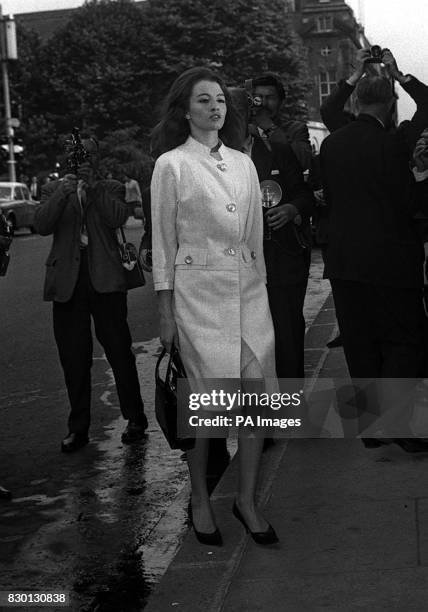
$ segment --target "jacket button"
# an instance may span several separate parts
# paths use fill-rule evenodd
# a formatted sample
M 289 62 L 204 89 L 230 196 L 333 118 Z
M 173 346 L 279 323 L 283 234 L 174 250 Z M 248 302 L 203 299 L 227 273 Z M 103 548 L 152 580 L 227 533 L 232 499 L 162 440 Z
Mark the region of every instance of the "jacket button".
M 187 264 L 191 264 L 193 262 L 193 258 L 189 255 L 185 257 L 184 262 Z
M 226 250 L 226 254 L 231 256 L 235 256 L 236 254 L 236 249 L 232 247 L 231 247 L 227 249 Z
M 226 207 L 228 211 L 228 212 L 232 213 L 236 211 L 236 204 L 234 203 L 229 203 Z
M 256 253 L 255 251 L 251 251 L 251 257 L 254 261 L 256 258 Z

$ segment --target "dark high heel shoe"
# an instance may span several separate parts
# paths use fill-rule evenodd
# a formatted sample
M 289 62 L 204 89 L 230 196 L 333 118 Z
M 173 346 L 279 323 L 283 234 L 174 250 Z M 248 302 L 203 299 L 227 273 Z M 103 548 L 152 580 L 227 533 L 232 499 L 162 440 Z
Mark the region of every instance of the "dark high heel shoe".
M 280 542 L 272 526 L 268 522 L 268 529 L 263 532 L 252 532 L 249 528 L 237 505 L 235 500 L 232 511 L 234 516 L 240 521 L 246 530 L 257 544 L 264 545 L 274 544 Z
M 220 532 L 217 527 L 214 532 L 210 533 L 201 532 L 197 530 L 194 524 L 193 519 L 193 514 L 191 504 L 189 504 L 188 509 L 188 515 L 197 539 L 201 543 L 206 545 L 217 546 L 222 546 L 223 542 L 222 537 Z

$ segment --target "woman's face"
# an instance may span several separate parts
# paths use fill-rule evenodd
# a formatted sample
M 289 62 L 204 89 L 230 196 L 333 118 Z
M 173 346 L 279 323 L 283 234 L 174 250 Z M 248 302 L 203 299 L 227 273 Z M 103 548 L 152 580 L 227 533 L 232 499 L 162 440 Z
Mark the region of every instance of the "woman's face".
M 194 135 L 202 132 L 217 131 L 223 127 L 227 110 L 225 96 L 220 86 L 217 82 L 203 80 L 196 83 L 193 87 L 189 102 L 189 108 L 186 117 L 188 117 L 191 134 Z

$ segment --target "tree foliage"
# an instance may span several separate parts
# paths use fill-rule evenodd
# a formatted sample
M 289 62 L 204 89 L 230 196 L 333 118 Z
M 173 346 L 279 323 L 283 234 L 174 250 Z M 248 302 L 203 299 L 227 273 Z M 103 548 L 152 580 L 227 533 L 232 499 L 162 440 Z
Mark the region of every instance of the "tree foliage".
M 149 166 L 147 153 L 149 134 L 157 119 L 157 110 L 171 83 L 181 71 L 196 65 L 208 65 L 222 74 L 230 85 L 236 85 L 267 70 L 276 72 L 281 76 L 287 91 L 286 113 L 294 117 L 302 115 L 302 102 L 307 88 L 304 62 L 299 39 L 289 29 L 283 0 L 193 0 L 149 0 L 135 4 L 130 0 L 90 0 L 73 14 L 68 24 L 42 45 L 36 34 L 20 29 L 19 47 L 20 59 L 13 71 L 13 94 L 22 106 L 23 134 L 32 166 L 49 166 L 60 153 L 61 140 L 75 125 L 95 133 L 101 141 L 106 168 L 119 172 L 125 169 L 135 174 L 142 163 L 145 168 L 139 174 L 144 176 Z
M 185 69 L 199 65 L 208 65 L 223 75 L 229 85 L 242 85 L 244 80 L 268 71 L 276 72 L 283 80 L 287 94 L 287 110 L 290 116 L 302 116 L 302 100 L 307 92 L 306 71 L 300 39 L 291 31 L 283 0 L 212 0 L 208 3 L 204 0 L 150 0 L 150 9 L 146 15 L 146 51 L 143 64 L 144 80 L 152 85 L 146 90 L 149 104 L 156 104 L 165 94 L 173 80 Z

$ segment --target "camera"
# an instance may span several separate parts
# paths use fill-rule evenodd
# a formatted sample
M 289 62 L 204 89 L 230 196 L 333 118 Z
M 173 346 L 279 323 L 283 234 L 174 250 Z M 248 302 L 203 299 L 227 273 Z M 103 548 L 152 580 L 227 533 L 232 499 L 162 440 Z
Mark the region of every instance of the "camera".
M 89 161 L 91 157 L 90 153 L 88 153 L 83 145 L 79 128 L 74 127 L 70 138 L 65 143 L 65 148 L 67 155 L 67 164 L 68 170 L 74 174 L 77 174 L 78 169 L 84 162 Z
M 248 92 L 247 93 L 247 99 L 248 105 L 250 109 L 256 109 L 261 107 L 262 105 L 262 98 L 259 96 L 254 96 Z
M 367 59 L 365 63 L 375 63 L 379 64 L 382 63 L 382 56 L 383 52 L 382 48 L 378 45 L 373 45 L 370 49 L 370 51 L 371 57 Z

